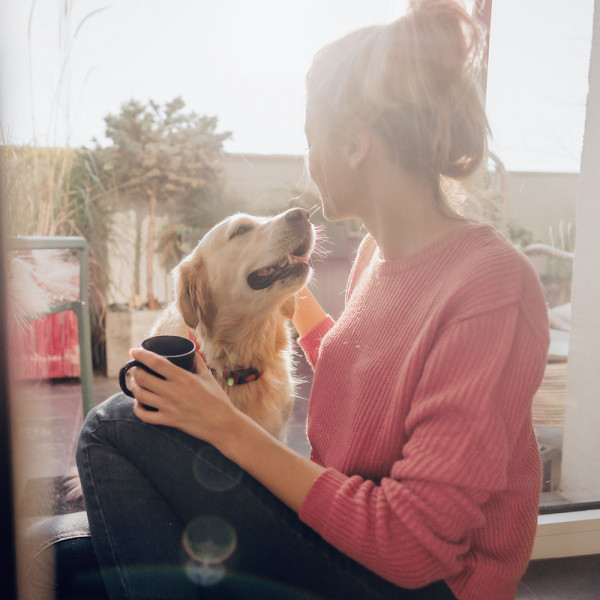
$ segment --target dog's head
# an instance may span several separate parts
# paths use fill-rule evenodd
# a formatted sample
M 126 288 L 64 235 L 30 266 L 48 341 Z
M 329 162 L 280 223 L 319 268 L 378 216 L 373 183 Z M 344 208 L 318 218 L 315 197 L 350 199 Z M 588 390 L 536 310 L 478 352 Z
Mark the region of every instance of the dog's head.
M 314 246 L 314 228 L 305 209 L 290 209 L 282 214 L 271 218 L 238 214 L 226 219 L 211 229 L 201 240 L 193 252 L 180 263 L 174 272 L 178 307 L 187 325 L 192 328 L 200 327 L 208 333 L 220 316 L 226 315 L 229 320 L 257 319 L 277 309 L 291 319 L 294 309 L 293 296 L 307 281 L 311 272 L 308 261 Z

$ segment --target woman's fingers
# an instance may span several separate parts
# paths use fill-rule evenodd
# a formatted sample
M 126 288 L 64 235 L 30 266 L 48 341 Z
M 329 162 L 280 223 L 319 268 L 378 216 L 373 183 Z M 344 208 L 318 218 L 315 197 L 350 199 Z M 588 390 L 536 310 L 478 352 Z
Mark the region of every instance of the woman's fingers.
M 164 419 L 161 411 L 148 409 L 149 404 L 145 404 L 136 399 L 135 398 L 134 404 L 133 411 L 136 416 L 142 421 L 146 423 L 153 424 L 163 424 Z
M 178 368 L 165 358 L 155 353 L 139 347 L 140 348 L 134 348 L 130 350 L 130 355 L 136 360 L 144 364 L 151 369 L 165 378 L 168 378 Z
M 148 373 L 142 368 L 136 367 L 134 372 L 132 375 L 129 387 L 134 396 L 134 398 L 143 404 L 151 406 L 158 409 L 161 402 L 161 397 L 152 388 L 153 381 L 162 381 Z

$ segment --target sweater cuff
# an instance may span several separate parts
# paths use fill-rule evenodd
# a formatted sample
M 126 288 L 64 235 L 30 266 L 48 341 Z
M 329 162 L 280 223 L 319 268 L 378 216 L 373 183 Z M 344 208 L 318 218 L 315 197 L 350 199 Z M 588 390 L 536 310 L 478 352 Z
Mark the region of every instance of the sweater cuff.
M 322 339 L 328 331 L 332 328 L 335 322 L 328 314 L 321 322 L 305 335 L 301 337 L 297 340 L 304 352 L 308 361 L 314 369 L 317 360 Z
M 315 481 L 309 491 L 300 510 L 299 515 L 300 520 L 322 535 L 328 525 L 331 525 L 330 519 L 329 510 L 334 504 L 332 499 L 344 485 L 348 480 L 347 476 L 333 469 L 327 468 Z

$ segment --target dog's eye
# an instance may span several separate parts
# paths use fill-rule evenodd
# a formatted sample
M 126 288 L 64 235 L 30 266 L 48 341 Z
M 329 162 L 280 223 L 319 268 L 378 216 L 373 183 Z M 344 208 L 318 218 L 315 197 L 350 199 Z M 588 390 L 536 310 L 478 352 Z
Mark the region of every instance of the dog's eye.
M 235 237 L 239 235 L 241 235 L 253 229 L 254 228 L 250 225 L 244 224 L 246 225 L 241 225 L 236 228 L 232 233 L 229 238 L 230 240 Z

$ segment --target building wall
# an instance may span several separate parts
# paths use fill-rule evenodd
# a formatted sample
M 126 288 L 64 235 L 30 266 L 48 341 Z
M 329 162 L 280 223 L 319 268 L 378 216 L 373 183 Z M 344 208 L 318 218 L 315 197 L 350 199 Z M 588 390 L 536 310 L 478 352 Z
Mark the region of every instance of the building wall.
M 534 232 L 539 241 L 550 244 L 560 239 L 561 229 L 565 230 L 570 225 L 574 228 L 575 220 L 575 209 L 579 180 L 579 173 L 548 173 L 514 172 L 507 175 L 508 200 L 508 210 L 509 218 Z
M 558 240 L 560 228 L 575 222 L 575 202 L 578 184 L 578 174 L 542 173 L 508 173 L 507 181 L 508 215 L 510 220 L 533 231 L 537 240 L 552 244 L 552 236 Z M 228 194 L 243 199 L 252 207 L 248 212 L 265 213 L 275 204 L 281 205 L 294 196 L 312 190 L 306 170 L 304 156 L 228 155 L 224 163 L 224 175 Z M 332 315 L 337 315 L 343 306 L 343 290 L 352 257 L 352 244 L 348 243 L 339 224 L 327 228 L 329 258 L 324 262 L 316 262 L 315 293 Z M 135 217 L 130 206 L 116 217 L 115 236 L 119 241 L 111 256 L 111 273 L 113 284 L 110 303 L 126 303 L 131 295 L 133 275 L 133 248 Z M 169 277 L 156 254 L 154 293 L 161 302 L 168 300 L 170 293 Z M 145 255 L 142 251 L 140 270 L 141 274 L 141 296 L 145 299 Z M 145 236 L 146 222 L 142 228 Z
M 270 203 L 279 201 L 283 198 L 290 198 L 295 194 L 299 194 L 310 188 L 310 180 L 307 174 L 304 157 L 300 156 L 270 155 L 249 155 L 233 154 L 227 156 L 224 162 L 224 177 L 227 182 L 227 188 L 233 195 L 245 197 L 251 205 L 259 208 Z
M 560 227 L 575 223 L 575 207 L 579 178 L 578 173 L 556 173 L 508 172 L 507 177 L 508 218 L 533 231 L 540 242 L 551 243 Z M 230 189 L 247 197 L 251 201 L 261 198 L 279 197 L 294 188 L 300 191 L 311 188 L 306 171 L 304 158 L 295 156 L 243 155 L 230 155 L 225 159 L 224 172 Z

